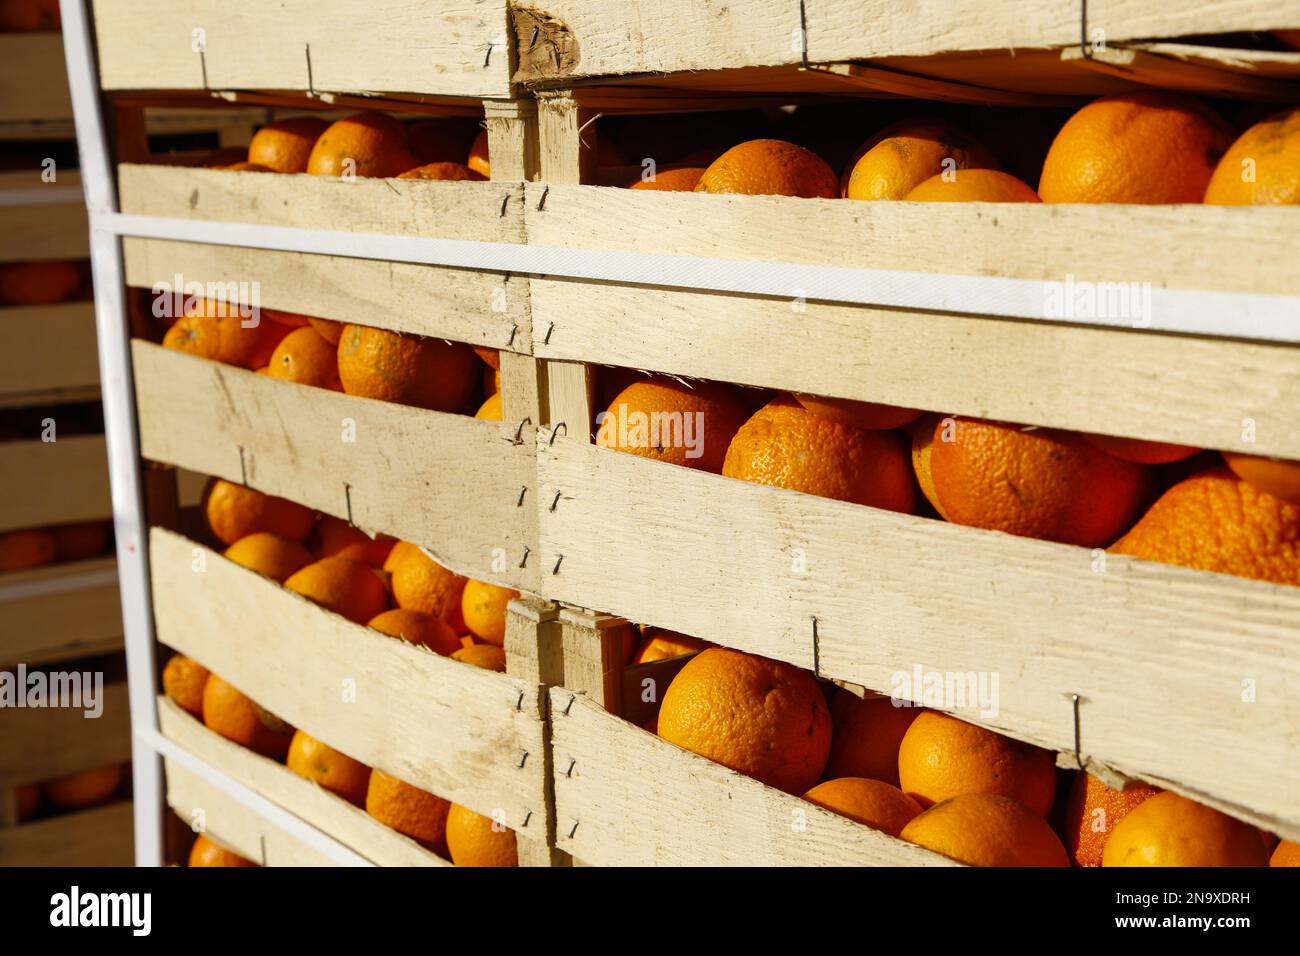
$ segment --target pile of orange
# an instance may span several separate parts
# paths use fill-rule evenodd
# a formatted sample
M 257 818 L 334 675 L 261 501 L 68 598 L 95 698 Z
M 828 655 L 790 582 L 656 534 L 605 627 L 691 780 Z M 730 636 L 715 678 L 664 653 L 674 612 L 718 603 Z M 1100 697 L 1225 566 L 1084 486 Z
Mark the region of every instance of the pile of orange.
M 37 306 L 89 299 L 89 271 L 85 262 L 66 260 L 47 260 L 40 261 L 0 263 L 0 306 Z
M 15 822 L 27 822 L 39 816 L 77 811 L 105 804 L 121 795 L 124 780 L 129 777 L 128 765 L 113 764 L 70 774 L 63 777 L 38 783 L 25 784 L 14 787 L 15 805 Z
M 56 563 L 81 561 L 106 555 L 111 551 L 111 521 L 103 520 L 71 523 L 38 528 L 23 529 L 0 533 L 0 572 L 29 569 Z

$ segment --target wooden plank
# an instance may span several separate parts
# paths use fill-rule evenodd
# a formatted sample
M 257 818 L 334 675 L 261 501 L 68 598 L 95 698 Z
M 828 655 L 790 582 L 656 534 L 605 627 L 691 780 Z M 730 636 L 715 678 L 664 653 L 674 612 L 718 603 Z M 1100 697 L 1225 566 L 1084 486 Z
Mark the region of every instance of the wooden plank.
M 564 670 L 563 686 L 572 691 L 585 694 L 611 713 L 622 715 L 624 711 L 622 674 L 624 663 L 624 648 L 632 625 L 623 619 L 576 608 L 565 608 L 560 613 Z
M 66 120 L 72 118 L 72 108 L 64 60 L 62 37 L 56 33 L 7 33 L 0 36 L 0 122 L 31 120 Z
M 86 671 L 76 665 L 51 669 L 67 676 L 79 675 L 79 686 L 86 688 L 77 706 L 0 708 L 0 788 L 54 779 L 74 773 L 127 761 L 131 756 L 129 708 L 125 682 L 103 683 L 101 696 L 94 702 L 103 709 L 97 718 L 90 709 L 93 675 L 100 672 Z M 29 684 L 33 675 L 27 674 Z
M 505 1 L 447 0 L 432 5 L 415 0 L 371 0 L 362 17 L 350 0 L 293 0 L 269 5 L 256 0 L 200 0 L 117 0 L 98 4 L 95 17 L 101 84 L 106 89 L 255 89 L 354 92 L 403 92 L 472 97 L 508 97 L 510 92 Z M 195 29 L 204 31 L 196 43 Z
M 38 261 L 89 258 L 89 228 L 85 206 L 79 203 L 60 202 L 48 205 L 22 205 L 0 206 L 0 262 Z
M 545 184 L 555 183 L 574 184 L 594 182 L 597 163 L 597 127 L 594 121 L 596 114 L 569 94 L 549 94 L 538 98 L 538 111 L 540 162 L 541 177 Z M 537 193 L 537 203 L 542 204 L 542 192 Z
M 540 177 L 540 154 L 539 150 L 537 104 L 530 100 L 513 100 L 505 101 L 485 100 L 483 105 L 485 113 L 484 125 L 487 130 L 492 180 L 504 182 L 530 181 Z
M 114 558 L 106 557 L 5 574 L 0 579 L 0 660 L 0 664 L 25 663 L 30 666 L 107 653 L 122 649 L 123 632 Z
M 562 492 L 556 511 L 541 511 L 542 567 L 562 566 L 544 582 L 550 597 L 781 659 L 888 694 L 916 666 L 945 673 L 997 675 L 1000 700 L 992 717 L 972 700 L 951 708 L 1003 732 L 1058 751 L 1073 752 L 1072 692 L 1082 696 L 1082 745 L 1086 754 L 1127 774 L 1185 791 L 1276 832 L 1300 834 L 1300 764 L 1294 727 L 1300 724 L 1300 699 L 1291 691 L 1300 677 L 1300 590 L 885 512 L 667 465 L 562 438 L 539 446 L 539 482 L 544 502 Z
M 563 688 L 550 689 L 556 771 L 555 785 L 559 847 L 595 866 L 957 866 L 952 861 L 812 805 L 679 748 L 605 711 L 597 702 Z
M 92 303 L 64 303 L 55 305 L 0 308 L 0 389 L 5 398 L 26 397 L 35 405 L 46 398 L 70 392 L 82 393 L 99 388 L 99 375 L 94 308 Z
M 539 440 L 550 440 L 556 433 L 571 435 L 575 440 L 591 441 L 595 410 L 596 379 L 591 366 L 580 362 L 567 362 L 547 361 L 541 365 L 541 373 L 544 379 L 546 405 L 542 419 L 551 431 L 539 434 Z M 543 341 L 550 333 L 543 333 Z
M 0 531 L 106 518 L 112 515 L 105 443 L 103 435 L 74 435 L 48 442 L 29 440 L 0 443 Z
M 513 587 L 530 582 L 536 563 L 521 567 L 529 518 L 519 502 L 521 488 L 533 486 L 532 433 L 527 429 L 515 444 L 515 424 L 423 410 L 292 384 L 137 341 L 133 349 L 141 447 L 144 457 L 251 486 L 349 520 L 369 533 L 383 532 L 423 545 L 440 562 L 459 573 Z
M 0 828 L 0 867 L 131 867 L 134 857 L 133 828 L 133 807 L 128 799 L 96 808 L 35 821 L 14 827 Z
M 546 810 L 541 765 L 543 723 L 540 686 L 455 661 L 354 624 L 180 536 L 154 528 L 150 545 L 155 622 L 159 640 L 204 664 L 283 719 L 358 760 L 489 816 L 498 813 L 517 832 L 540 823 Z M 206 570 L 192 570 L 199 559 Z
M 445 866 L 449 863 L 403 835 L 391 830 L 358 808 L 273 761 L 223 738 L 208 729 L 165 696 L 158 699 L 160 729 L 165 736 L 218 771 L 263 796 L 380 866 Z M 191 826 L 196 819 L 192 811 L 201 808 L 208 831 L 222 842 L 254 861 L 263 861 L 261 837 L 266 836 L 265 862 L 269 865 L 332 865 L 327 859 L 300 845 L 281 831 L 211 785 L 188 773 L 172 760 L 167 762 L 168 802 Z M 304 851 L 320 859 L 320 863 L 291 863 Z
M 1236 98 L 1287 103 L 1293 102 L 1300 93 L 1300 84 L 1223 68 L 1217 64 L 1163 56 L 1144 50 L 1109 47 L 1086 54 L 1076 47 L 1062 50 L 1062 61 L 1082 69 L 1118 77 L 1147 86 L 1195 95 Z

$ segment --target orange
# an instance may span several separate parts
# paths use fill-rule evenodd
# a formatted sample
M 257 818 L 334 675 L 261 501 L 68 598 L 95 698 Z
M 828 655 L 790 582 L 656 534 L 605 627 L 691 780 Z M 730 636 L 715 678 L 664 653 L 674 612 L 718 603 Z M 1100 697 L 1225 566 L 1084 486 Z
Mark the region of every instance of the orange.
M 724 476 L 904 513 L 912 513 L 916 506 L 915 486 L 903 444 L 894 433 L 858 429 L 812 413 L 789 398 L 780 397 L 760 409 L 738 430 L 727 451 L 722 471 Z
M 216 167 L 228 171 L 270 172 L 275 171 L 261 164 L 244 161 L 242 161 L 219 167 Z
M 372 568 L 359 562 L 340 557 L 332 557 L 319 560 L 302 568 L 285 580 L 284 587 L 358 624 L 365 624 L 388 608 L 388 593 L 381 579 Z
M 271 759 L 283 761 L 291 741 L 291 733 L 282 722 L 216 674 L 211 674 L 205 684 L 202 702 L 202 715 L 204 724 L 213 731 L 230 740 Z
M 1110 832 L 1133 809 L 1149 798 L 1162 791 L 1158 788 L 1139 784 L 1122 791 L 1113 789 L 1089 773 L 1081 772 L 1076 775 L 1066 806 L 1063 831 L 1068 852 L 1073 862 L 1080 867 L 1101 867 L 1103 847 Z
M 12 571 L 37 567 L 49 564 L 55 561 L 57 553 L 57 542 L 53 533 L 45 529 L 24 529 L 0 534 L 0 572 Z
M 209 677 L 208 669 L 193 659 L 181 654 L 175 654 L 168 661 L 163 670 L 162 682 L 165 693 L 180 707 L 197 718 L 202 718 L 204 690 Z
M 950 202 L 954 201 L 1007 203 L 1012 202 L 1038 203 L 1042 201 L 1031 187 L 1015 177 L 997 170 L 979 168 L 975 169 L 954 170 L 951 174 L 938 174 L 922 182 L 903 197 L 908 202 Z
M 839 194 L 847 198 L 861 200 L 900 200 L 923 182 L 948 170 L 977 168 L 995 169 L 998 165 L 992 154 L 964 130 L 945 121 L 933 118 L 915 118 L 893 124 L 878 132 L 860 147 L 846 168 L 839 185 Z
M 192 846 L 187 865 L 191 867 L 256 867 L 257 864 L 235 853 L 220 846 L 205 835 L 200 834 Z
M 260 316 L 291 328 L 302 328 L 310 325 L 311 318 L 302 314 L 261 307 Z
M 459 412 L 471 399 L 478 381 L 478 364 L 471 350 L 463 345 L 359 325 L 349 325 L 344 328 L 338 347 L 338 368 L 344 392 L 349 394 L 444 412 Z
M 450 807 L 446 823 L 446 841 L 452 862 L 457 866 L 474 867 L 513 867 L 518 866 L 516 837 L 513 831 L 489 817 L 478 814 L 454 802 Z
M 1159 465 L 1183 460 L 1197 453 L 1200 449 L 1194 447 L 1170 443 L 1087 433 L 1081 433 L 1086 440 L 1114 457 L 1144 465 Z
M 1270 867 L 1300 867 L 1300 843 L 1285 841 L 1280 841 L 1273 851 L 1269 861 Z
M 805 148 L 781 140 L 760 139 L 742 143 L 727 150 L 707 167 L 694 188 L 695 192 L 794 196 L 806 198 L 834 198 L 838 196 L 838 183 L 834 173 L 824 160 Z
M 403 179 L 457 181 L 485 181 L 487 177 L 463 164 L 454 162 L 433 162 L 404 171 L 396 178 Z
M 1211 177 L 1204 196 L 1204 203 L 1241 205 L 1260 204 L 1300 204 L 1300 107 L 1294 107 L 1269 117 L 1251 127 L 1237 139 L 1223 156 Z
M 1013 800 L 999 794 L 970 793 L 951 798 L 930 808 L 907 824 L 900 834 L 901 838 L 968 865 L 979 867 L 1062 867 L 1070 865 L 1065 849 L 1056 835 L 1042 818 L 1031 813 Z
M 907 430 L 911 440 L 911 458 L 913 470 L 922 493 L 939 515 L 947 520 L 935 491 L 931 463 L 931 455 L 936 428 L 936 424 L 943 421 L 944 416 L 936 414 L 926 414 L 911 425 Z
M 392 537 L 381 534 L 373 538 L 342 519 L 324 514 L 314 529 L 312 541 L 313 550 L 318 558 L 341 557 L 360 562 L 375 568 L 382 568 L 396 543 Z
M 462 647 L 459 639 L 444 620 L 419 611 L 398 608 L 385 611 L 367 622 L 369 627 L 387 635 L 405 640 L 410 643 L 424 646 L 443 656 L 451 656 Z
M 365 803 L 366 812 L 388 827 L 406 835 L 445 855 L 446 829 L 450 803 L 444 799 L 376 769 L 371 772 Z
M 746 419 L 746 409 L 735 388 L 710 382 L 684 383 L 664 376 L 636 380 L 619 392 L 606 410 L 596 416 L 596 443 L 600 446 L 716 474 L 720 472 L 730 442 Z
M 633 189 L 664 191 L 694 191 L 705 171 L 705 167 L 693 166 L 667 166 L 657 168 L 652 178 L 638 178 L 627 187 Z
M 406 130 L 402 123 L 386 114 L 375 111 L 364 111 L 334 122 L 317 139 L 309 155 L 306 172 L 313 175 L 340 176 L 351 174 L 360 177 L 393 177 L 415 166 L 416 162 L 406 147 Z
M 636 651 L 633 663 L 642 664 L 669 659 L 698 652 L 714 645 L 709 642 L 675 632 L 659 629 L 651 629 L 646 632 L 645 640 Z
M 906 426 L 924 414 L 919 410 L 899 406 L 855 400 L 831 398 L 800 393 L 793 396 L 805 409 L 819 416 L 845 425 L 867 430 L 885 430 Z
M 936 508 L 949 522 L 1087 547 L 1108 546 L 1129 527 L 1144 502 L 1151 484 L 1148 470 L 1141 466 L 1109 456 L 1076 434 L 1052 429 L 1029 429 L 1011 424 L 964 418 L 938 420 L 929 449 L 929 476 L 936 499 Z
M 337 346 L 345 327 L 344 323 L 328 319 L 308 316 L 307 321 L 315 331 L 328 342 Z
M 308 162 L 317 139 L 325 132 L 328 124 L 320 117 L 304 116 L 270 122 L 263 126 L 253 135 L 248 148 L 248 161 L 279 173 L 302 173 L 307 171 Z
M 485 400 L 480 407 L 474 417 L 481 420 L 501 421 L 503 413 L 501 393 L 498 391 Z
M 1112 546 L 1113 552 L 1155 561 L 1283 584 L 1300 585 L 1300 506 L 1288 504 L 1240 480 L 1229 469 L 1220 467 L 1192 476 L 1167 490 L 1127 534 Z
M 833 726 L 832 745 L 825 773 L 827 777 L 864 777 L 883 781 L 895 786 L 899 786 L 899 750 L 904 736 L 914 720 L 921 712 L 921 708 L 909 706 L 894 706 L 891 698 L 873 694 L 863 698 L 838 687 L 829 699 Z
M 790 664 L 720 647 L 706 649 L 689 661 L 672 681 L 662 699 L 658 725 L 659 735 L 665 740 L 790 794 L 804 794 L 819 780 L 830 749 L 831 721 L 822 692 L 812 675 Z
M 963 794 L 990 793 L 1009 797 L 1040 817 L 1046 817 L 1054 801 L 1056 776 L 1054 756 L 1051 752 L 1001 735 L 942 713 L 928 710 L 917 715 L 901 741 L 899 752 L 899 780 L 901 789 L 926 807 Z
M 803 795 L 805 800 L 864 825 L 897 837 L 911 820 L 922 812 L 922 806 L 894 786 L 879 780 L 859 777 L 843 777 L 826 780 Z
M 1039 184 L 1039 195 L 1049 203 L 1200 203 L 1217 164 L 1232 143 L 1232 131 L 1212 109 L 1184 95 L 1160 91 L 1143 91 L 1102 97 L 1083 107 L 1064 124 L 1048 151 Z
M 453 600 L 459 608 L 465 580 L 439 564 L 414 545 L 406 544 L 399 554 L 394 548 L 393 560 L 384 566 L 392 573 L 392 587 L 394 599 L 399 607 L 420 611 L 438 617 L 445 617 Z
M 66 301 L 72 297 L 82 285 L 82 273 L 76 263 L 65 261 L 39 261 L 32 262 L 0 264 L 0 304 L 17 305 L 45 305 Z
M 16 822 L 21 823 L 34 817 L 40 808 L 41 798 L 40 785 L 33 783 L 18 786 L 14 789 L 15 801 Z
M 98 805 L 109 801 L 120 787 L 123 777 L 123 767 L 120 763 L 72 774 L 40 785 L 42 798 L 53 807 L 63 810 L 81 809 Z
M 162 342 L 163 346 L 207 359 L 255 370 L 266 364 L 287 329 L 278 323 L 261 321 L 256 317 L 245 318 L 239 314 L 239 306 L 205 299 L 186 311 L 168 330 Z
M 478 133 L 471 146 L 466 163 L 470 169 L 489 179 L 491 175 L 488 139 L 487 130 L 484 128 Z
M 1256 828 L 1211 808 L 1170 792 L 1163 792 L 1150 797 L 1132 810 L 1115 825 L 1105 842 L 1102 857 L 1102 867 L 1140 866 L 1145 867 L 1204 867 L 1215 866 L 1238 867 L 1268 866 L 1269 853 Z
M 473 644 L 462 648 L 449 655 L 452 659 L 475 666 L 501 673 L 506 673 L 506 656 L 504 648 L 489 644 Z
M 204 510 L 210 528 L 215 536 L 225 544 L 230 545 L 252 533 L 266 531 L 297 542 L 305 541 L 314 523 L 314 514 L 310 509 L 285 499 L 266 495 L 253 489 L 220 479 L 212 479 L 207 485 L 204 495 Z
M 108 535 L 109 523 L 104 521 L 92 521 L 59 525 L 49 529 L 55 539 L 56 545 L 57 561 L 76 561 L 89 559 L 105 553 L 108 547 Z
M 1257 490 L 1263 492 L 1288 504 L 1300 506 L 1300 461 L 1288 460 L 1224 451 L 1223 456 L 1228 466 L 1234 474 Z
M 300 543 L 269 532 L 256 532 L 240 539 L 226 549 L 224 556 L 235 563 L 281 583 L 314 560 L 312 553 Z
M 290 744 L 286 760 L 288 769 L 307 779 L 315 782 L 325 789 L 360 807 L 364 805 L 370 778 L 370 767 L 330 747 L 299 729 L 295 732 Z
M 462 614 L 466 627 L 479 640 L 488 644 L 504 646 L 507 607 L 510 601 L 519 596 L 519 591 L 484 582 L 470 579 L 465 583 L 462 595 Z
M 310 325 L 290 331 L 279 343 L 270 357 L 267 373 L 272 377 L 301 384 L 341 391 L 336 347 L 324 339 Z

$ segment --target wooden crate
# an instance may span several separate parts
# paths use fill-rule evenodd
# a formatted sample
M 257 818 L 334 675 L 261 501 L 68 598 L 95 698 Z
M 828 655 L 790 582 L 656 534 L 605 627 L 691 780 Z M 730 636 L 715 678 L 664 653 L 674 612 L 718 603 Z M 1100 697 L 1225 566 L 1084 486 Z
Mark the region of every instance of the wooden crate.
M 0 768 L 0 790 L 47 781 L 71 774 L 129 760 L 131 755 L 129 711 L 125 681 L 103 683 L 102 715 L 89 719 L 82 708 L 0 708 L 0 753 L 4 756 Z M 64 663 L 53 668 L 59 671 L 84 671 L 82 666 Z
M 112 514 L 108 480 L 105 440 L 101 434 L 60 437 L 55 441 L 24 440 L 0 443 L 0 531 L 109 518 Z
M 72 117 L 72 108 L 64 60 L 62 36 L 55 33 L 0 34 L 0 122 L 68 120 Z
M 58 170 L 54 182 L 43 182 L 40 170 L 0 171 L 0 262 L 72 259 L 89 258 L 89 226 L 81 188 L 80 174 L 74 170 Z
M 30 666 L 106 654 L 121 649 L 123 633 L 115 559 L 106 557 L 7 573 L 0 578 L 0 665 L 24 663 Z
M 99 395 L 99 373 L 94 308 L 91 303 L 72 302 L 52 305 L 0 308 L 0 407 L 41 405 L 96 400 Z
M 134 854 L 132 805 L 130 801 L 119 801 L 104 806 L 38 820 L 9 827 L 0 827 L 0 867 L 131 867 Z

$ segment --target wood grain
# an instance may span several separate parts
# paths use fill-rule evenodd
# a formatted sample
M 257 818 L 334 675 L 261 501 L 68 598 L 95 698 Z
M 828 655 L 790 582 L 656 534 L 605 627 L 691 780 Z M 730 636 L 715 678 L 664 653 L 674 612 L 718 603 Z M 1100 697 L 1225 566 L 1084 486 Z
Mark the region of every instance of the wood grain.
M 0 867 L 131 867 L 134 857 L 133 829 L 134 823 L 132 802 L 124 799 L 104 806 L 26 823 L 15 827 L 0 828 Z
M 83 696 L 83 707 L 0 708 L 0 789 L 35 782 L 43 782 L 82 771 L 125 762 L 131 758 L 130 720 L 126 683 L 104 683 L 102 687 L 102 713 L 97 717 L 87 717 Z M 80 673 L 85 688 L 86 668 L 74 664 L 53 670 Z
M 58 203 L 45 205 L 0 206 L 0 262 L 19 262 L 89 258 L 89 228 L 85 207 L 79 203 Z
M 0 399 L 27 397 L 33 405 L 69 392 L 81 393 L 99 388 L 99 375 L 94 308 L 91 303 L 66 303 L 53 305 L 0 308 Z
M 103 579 L 117 568 L 115 558 L 106 557 L 3 574 L 0 582 L 0 665 L 23 662 L 30 666 L 102 654 L 121 649 L 123 631 L 118 588 L 115 578 Z M 31 593 L 31 588 L 43 588 L 45 593 Z
M 72 108 L 64 60 L 62 36 L 55 33 L 7 33 L 0 36 L 0 122 L 31 120 L 65 120 L 72 118 Z
M 112 515 L 108 478 L 105 440 L 102 435 L 64 436 L 50 442 L 35 440 L 0 442 L 0 531 L 106 518 Z M 50 413 L 57 423 L 58 415 Z

